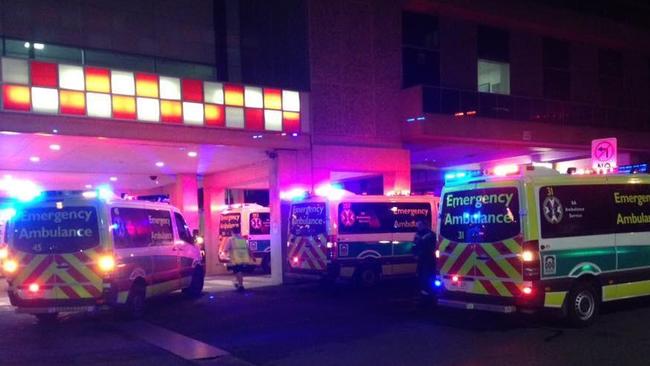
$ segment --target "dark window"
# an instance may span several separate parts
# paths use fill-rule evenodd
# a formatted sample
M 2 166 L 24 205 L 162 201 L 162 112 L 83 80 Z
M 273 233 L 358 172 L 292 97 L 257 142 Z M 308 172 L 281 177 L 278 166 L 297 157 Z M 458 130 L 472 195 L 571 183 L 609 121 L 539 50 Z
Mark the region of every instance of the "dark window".
M 509 33 L 505 30 L 484 26 L 478 26 L 477 33 L 478 58 L 496 61 L 509 61 Z
M 173 233 L 171 223 L 171 217 L 169 211 L 163 210 L 158 210 L 134 208 L 112 207 L 111 212 L 113 239 L 116 248 L 123 248 L 146 247 L 152 245 L 163 245 L 173 243 Z
M 581 236 L 650 231 L 650 216 L 647 208 L 650 204 L 650 185 L 627 184 L 629 185 L 592 185 L 570 186 L 546 186 L 540 188 L 539 204 L 541 227 L 541 234 L 543 238 L 551 238 Z
M 292 205 L 290 219 L 290 234 L 296 236 L 309 236 L 313 235 L 324 234 L 327 232 L 326 219 L 326 204 L 322 202 L 310 202 L 308 203 L 301 203 Z
M 486 188 L 462 191 L 446 192 L 443 197 L 441 204 L 442 209 L 440 217 L 440 233 L 442 237 L 452 241 L 477 243 L 494 242 L 512 238 L 520 233 L 518 192 L 516 187 L 504 187 L 502 188 Z
M 571 94 L 570 85 L 571 76 L 570 69 L 570 58 L 569 43 L 551 38 L 544 38 L 543 43 L 543 92 L 545 98 L 566 100 L 570 99 Z
M 59 62 L 66 62 L 78 64 L 82 64 L 82 52 L 80 48 L 67 47 L 48 44 L 43 44 L 35 43 L 32 45 L 35 59 Z
M 566 69 L 570 69 L 570 59 L 569 44 L 570 43 L 551 38 L 544 38 L 543 43 L 543 67 L 547 68 Z
M 249 221 L 249 235 L 270 235 L 270 213 L 258 213 L 254 212 L 250 214 Z
M 179 235 L 180 239 L 188 243 L 192 244 L 194 243 L 193 236 L 191 230 L 180 213 L 175 212 L 174 214 L 176 225 Z
M 169 60 L 156 60 L 156 72 L 165 76 L 171 76 L 193 78 L 204 80 L 212 80 L 216 79 L 215 68 L 211 66 L 185 62 Z
M 403 75 L 403 86 L 408 87 L 416 85 L 440 85 L 440 61 L 438 52 L 408 47 L 404 47 L 402 51 Z
M 407 12 L 402 12 L 402 42 L 403 46 L 407 46 L 432 50 L 439 48 L 438 23 L 438 19 L 436 17 L 426 14 Z
M 227 214 L 222 214 L 220 221 L 219 230 L 220 236 L 232 236 L 232 232 L 233 228 L 237 227 L 241 230 L 241 213 L 229 213 Z
M 155 72 L 155 63 L 153 58 L 148 57 L 124 54 L 120 54 L 106 51 L 92 50 L 87 50 L 85 53 L 85 63 L 89 65 L 101 66 L 108 67 L 125 69 L 135 71 Z
M 373 233 L 416 232 L 416 222 L 422 220 L 431 223 L 431 206 L 429 203 L 397 202 L 341 202 L 338 208 L 338 216 L 339 234 L 352 233 L 356 234 Z
M 570 77 L 571 75 L 569 71 L 552 69 L 545 69 L 544 71 L 543 90 L 545 98 L 568 100 L 570 97 Z
M 622 78 L 623 74 L 623 58 L 621 53 L 613 50 L 599 50 L 598 59 L 599 70 L 599 74 L 602 76 L 618 77 Z
M 21 251 L 32 253 L 70 253 L 91 248 L 99 245 L 98 219 L 95 207 L 85 207 L 65 206 L 61 209 L 49 207 L 26 208 L 19 210 L 16 216 L 12 218 L 13 228 L 13 243 L 15 248 Z
M 8 39 L 4 39 L 4 48 L 5 56 L 27 58 L 30 56 L 30 43 L 25 41 L 16 40 Z

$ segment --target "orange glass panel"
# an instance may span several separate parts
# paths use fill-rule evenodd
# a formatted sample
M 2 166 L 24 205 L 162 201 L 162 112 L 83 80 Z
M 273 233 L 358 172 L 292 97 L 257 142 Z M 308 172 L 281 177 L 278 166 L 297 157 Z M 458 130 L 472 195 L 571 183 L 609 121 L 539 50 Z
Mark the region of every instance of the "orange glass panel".
M 176 123 L 183 123 L 182 112 L 182 105 L 180 101 L 161 100 L 161 119 L 163 122 Z
M 85 93 L 79 91 L 59 90 L 60 108 L 60 112 L 64 114 L 85 115 L 86 111 L 85 104 Z
M 108 69 L 93 67 L 86 67 L 85 70 L 86 91 L 105 93 L 110 93 L 111 89 L 110 84 L 110 75 Z
M 127 96 L 113 95 L 112 98 L 112 106 L 113 118 L 126 119 L 136 119 L 136 102 L 134 97 Z
M 242 86 L 232 85 L 224 85 L 225 99 L 225 104 L 231 106 L 244 106 L 244 89 Z
M 136 96 L 147 97 L 158 98 L 159 94 L 158 77 L 157 75 L 141 73 L 136 73 L 135 77 L 136 89 Z
M 300 113 L 296 112 L 283 112 L 283 131 L 289 133 L 300 133 Z
M 225 116 L 224 107 L 220 105 L 209 104 L 205 104 L 204 108 L 205 118 L 205 124 L 209 126 L 225 126 Z
M 29 111 L 31 106 L 30 90 L 28 86 L 7 85 L 6 83 L 3 87 L 3 103 L 4 109 L 25 111 Z
M 264 108 L 269 109 L 282 109 L 282 91 L 278 89 L 264 89 Z

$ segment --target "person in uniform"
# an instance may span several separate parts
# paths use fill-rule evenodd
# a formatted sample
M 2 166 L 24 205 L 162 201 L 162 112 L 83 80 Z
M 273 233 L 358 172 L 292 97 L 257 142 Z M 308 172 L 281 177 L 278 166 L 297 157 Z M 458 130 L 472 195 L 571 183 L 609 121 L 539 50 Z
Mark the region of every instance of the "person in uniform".
M 241 236 L 241 230 L 239 226 L 235 226 L 232 230 L 232 235 L 228 239 L 225 246 L 224 251 L 230 258 L 230 264 L 227 268 L 235 274 L 235 279 L 234 286 L 239 291 L 244 291 L 243 276 L 243 272 L 247 270 L 252 264 L 252 255 L 249 249 L 247 240 Z
M 431 282 L 435 274 L 436 266 L 435 251 L 436 235 L 429 227 L 428 223 L 422 220 L 417 222 L 417 231 L 414 240 L 413 254 L 415 255 L 417 262 L 417 271 L 418 283 L 420 291 L 423 295 L 429 295 L 431 292 Z

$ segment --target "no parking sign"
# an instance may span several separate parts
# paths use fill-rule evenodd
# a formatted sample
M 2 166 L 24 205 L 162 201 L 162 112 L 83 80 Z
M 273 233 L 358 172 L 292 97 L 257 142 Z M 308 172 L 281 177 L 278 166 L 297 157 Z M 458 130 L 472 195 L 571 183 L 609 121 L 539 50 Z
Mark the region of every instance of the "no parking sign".
M 605 138 L 603 139 L 598 139 L 592 140 L 591 154 L 592 156 L 592 168 L 598 172 L 607 172 L 612 170 L 617 167 L 617 138 Z

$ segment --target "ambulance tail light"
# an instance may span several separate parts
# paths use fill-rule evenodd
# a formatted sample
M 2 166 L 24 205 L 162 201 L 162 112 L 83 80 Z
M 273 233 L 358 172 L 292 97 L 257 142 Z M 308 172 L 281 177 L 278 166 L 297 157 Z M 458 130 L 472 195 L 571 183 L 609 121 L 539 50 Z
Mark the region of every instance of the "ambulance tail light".
M 105 273 L 109 273 L 113 271 L 116 267 L 116 263 L 115 258 L 111 255 L 104 255 L 99 258 L 97 263 L 100 270 Z
M 18 262 L 14 259 L 8 259 L 3 262 L 3 264 L 2 268 L 4 272 L 5 273 L 9 274 L 10 273 L 15 273 L 18 268 Z
M 520 256 L 523 266 L 523 277 L 524 281 L 528 281 L 539 280 L 540 276 L 540 267 L 539 248 L 539 244 L 537 240 L 529 241 L 523 243 L 522 248 L 522 252 Z
M 327 238 L 326 249 L 327 247 L 327 257 L 330 259 L 336 259 L 338 256 L 338 247 L 337 236 L 335 235 L 329 235 Z

